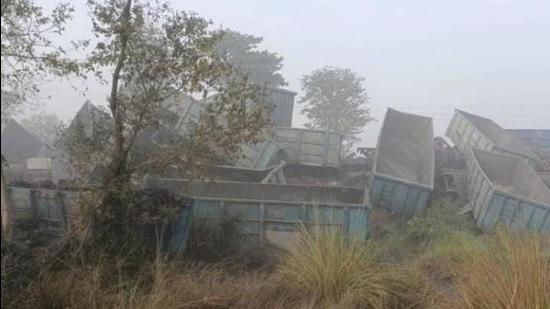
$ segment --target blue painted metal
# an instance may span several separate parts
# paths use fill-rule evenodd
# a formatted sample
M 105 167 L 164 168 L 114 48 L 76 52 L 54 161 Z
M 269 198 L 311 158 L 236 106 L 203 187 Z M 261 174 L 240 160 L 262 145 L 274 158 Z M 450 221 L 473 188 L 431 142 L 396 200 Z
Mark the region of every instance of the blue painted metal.
M 388 109 L 378 140 L 373 169 L 370 180 L 370 200 L 374 207 L 386 209 L 391 212 L 407 216 L 413 215 L 426 206 L 433 187 L 434 168 L 433 127 L 431 118 L 400 112 L 392 109 Z
M 194 201 L 189 201 L 188 205 L 183 205 L 176 221 L 171 225 L 170 232 L 168 236 L 164 250 L 175 256 L 181 255 L 185 250 L 190 231 L 191 221 L 194 204 Z
M 280 145 L 284 152 L 284 159 L 289 162 L 317 166 L 329 166 L 336 167 L 340 165 L 340 157 L 342 142 L 342 135 L 334 132 L 299 128 L 273 127 L 273 138 L 278 145 Z
M 466 154 L 472 149 L 478 149 L 519 156 L 525 159 L 532 165 L 541 160 L 536 154 L 511 133 L 505 130 L 496 123 L 489 119 L 485 118 L 459 110 L 456 110 L 454 115 L 446 131 L 446 136 L 448 136 L 457 147 L 461 151 Z
M 473 215 L 478 226 L 488 230 L 496 225 L 501 224 L 517 230 L 526 230 L 543 233 L 550 235 L 550 192 L 526 162 L 517 157 L 478 150 L 474 150 L 469 153 L 468 164 L 468 177 L 467 181 L 468 193 L 473 210 Z M 507 187 L 498 183 L 502 182 L 491 175 L 491 169 L 500 171 L 515 168 L 514 175 L 519 175 L 520 172 L 529 176 L 523 181 L 522 187 L 529 188 L 528 192 L 537 192 L 537 201 L 531 196 L 521 195 L 515 192 L 511 184 Z M 491 163 L 496 165 L 493 167 L 487 165 Z M 541 201 L 546 195 L 546 200 Z
M 52 224 L 60 228 L 61 235 L 67 228 L 67 223 L 74 219 L 77 219 L 80 214 L 78 205 L 79 193 L 76 191 L 68 191 L 12 187 L 8 187 L 8 192 L 14 210 L 15 210 L 15 220 L 24 220 L 35 219 Z M 183 201 L 180 213 L 174 223 L 169 224 L 161 244 L 161 249 L 172 254 L 177 255 L 181 254 L 185 249 L 189 234 L 193 204 L 192 200 L 187 199 Z M 151 224 L 152 225 L 142 226 L 140 230 L 144 235 L 148 233 L 152 235 L 165 228 Z
M 292 120 L 294 104 L 294 100 L 296 93 L 288 90 L 277 88 L 270 89 L 268 102 L 272 105 L 271 113 L 271 117 L 270 117 L 272 125 L 276 126 L 287 127 L 292 127 Z
M 343 232 L 347 235 L 361 238 L 365 238 L 367 233 L 369 208 L 367 195 L 364 189 L 339 187 L 324 187 L 293 185 L 223 182 L 191 183 L 179 180 L 161 180 L 159 181 L 150 181 L 149 186 L 167 188 L 175 193 L 186 194 L 194 199 L 193 218 L 219 220 L 225 217 L 234 218 L 239 221 L 242 232 L 262 242 L 266 240 L 282 243 L 276 239 L 298 232 L 302 225 L 323 225 Z
M 226 216 L 238 219 L 242 230 L 245 234 L 249 234 L 263 241 L 269 231 L 277 231 L 296 232 L 303 225 L 325 225 L 339 230 L 347 235 L 362 238 L 366 238 L 368 223 L 368 208 L 364 205 L 349 205 L 301 203 L 297 203 L 286 201 L 257 201 L 245 199 L 230 199 L 218 198 L 214 199 L 195 197 L 195 205 L 192 217 L 211 219 L 221 219 Z
M 412 183 L 403 182 L 402 180 L 397 180 L 387 176 L 374 174 L 371 179 L 370 199 L 376 207 L 383 208 L 392 212 L 407 215 L 412 215 L 425 207 L 430 196 L 432 189 L 427 187 Z
M 243 152 L 243 156 L 236 162 L 236 166 L 241 167 L 253 169 L 266 169 L 275 165 L 279 162 L 279 156 L 281 149 L 280 145 L 269 139 L 260 142 L 253 145 L 243 144 L 241 148 Z

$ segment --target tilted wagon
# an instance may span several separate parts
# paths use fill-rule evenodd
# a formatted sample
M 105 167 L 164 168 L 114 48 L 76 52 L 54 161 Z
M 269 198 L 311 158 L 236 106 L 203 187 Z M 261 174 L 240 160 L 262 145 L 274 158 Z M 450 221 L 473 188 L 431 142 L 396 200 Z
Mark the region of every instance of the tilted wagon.
M 467 183 L 470 202 L 477 225 L 485 229 L 489 229 L 497 224 L 502 224 L 512 228 L 550 234 L 550 191 L 530 166 L 519 157 L 480 150 L 472 150 L 469 154 L 467 171 L 468 175 Z
M 370 200 L 374 207 L 380 207 L 395 213 L 410 215 L 425 207 L 433 189 L 434 181 L 434 164 L 433 125 L 431 118 L 400 112 L 389 108 L 383 123 L 376 150 L 375 159 L 370 185 Z

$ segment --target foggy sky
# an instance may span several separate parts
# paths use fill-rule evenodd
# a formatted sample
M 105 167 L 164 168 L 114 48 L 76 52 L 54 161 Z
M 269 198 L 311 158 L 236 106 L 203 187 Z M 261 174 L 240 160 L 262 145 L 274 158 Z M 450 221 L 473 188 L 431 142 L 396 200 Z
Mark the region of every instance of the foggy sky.
M 289 83 L 287 88 L 300 93 L 299 77 L 325 65 L 348 67 L 366 77 L 365 85 L 371 98 L 369 104 L 374 115 L 379 121 L 369 124 L 361 136 L 363 146 L 374 146 L 386 107 L 433 117 L 436 135 L 443 135 L 455 107 L 490 118 L 506 128 L 550 128 L 550 0 L 418 0 L 414 1 L 400 0 L 357 1 L 293 0 L 264 1 L 256 0 L 188 0 L 171 2 L 175 8 L 195 11 L 205 18 L 212 19 L 217 28 L 224 26 L 241 32 L 265 37 L 262 47 L 278 53 L 284 57 L 283 75 Z M 53 82 L 43 82 L 42 94 L 53 98 L 45 101 L 44 109 L 58 113 L 65 120 L 69 120 L 88 97 L 94 104 L 105 104 L 107 88 L 92 81 L 84 82 L 89 88 L 84 98 L 80 91 L 74 91 L 71 86 L 82 87 L 82 82 Z M 90 24 L 84 1 L 74 1 L 77 12 L 64 37 L 66 41 L 91 37 Z M 301 126 L 305 119 L 299 112 L 299 106 L 295 106 L 294 125 Z M 38 4 L 50 8 L 55 1 L 37 0 Z

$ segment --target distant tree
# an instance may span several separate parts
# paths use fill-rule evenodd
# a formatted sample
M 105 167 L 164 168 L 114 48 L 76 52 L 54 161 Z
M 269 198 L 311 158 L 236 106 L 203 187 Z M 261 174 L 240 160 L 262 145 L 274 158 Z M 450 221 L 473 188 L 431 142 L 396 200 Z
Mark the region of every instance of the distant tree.
M 37 113 L 24 118 L 20 122 L 22 126 L 26 128 L 26 129 L 44 142 L 49 145 L 53 145 L 57 138 L 58 138 L 64 127 L 63 122 L 58 118 L 56 114 L 50 113 Z
M 49 13 L 44 12 L 43 8 L 34 4 L 33 0 L 2 0 L 1 5 L 1 46 L 0 50 L 1 58 L 1 71 L 0 75 L 2 99 L 2 117 L 9 116 L 30 96 L 35 95 L 38 91 L 37 79 L 48 75 L 63 76 L 73 73 L 79 73 L 80 67 L 77 62 L 66 57 L 66 50 L 52 42 L 51 35 L 61 35 L 65 29 L 65 25 L 70 18 L 73 11 L 72 7 L 67 4 L 59 4 Z M 9 232 L 9 208 L 7 200 L 2 199 L 2 232 Z M 73 44 L 73 48 L 87 43 L 83 41 Z M 6 196 L 5 186 L 2 185 L 2 197 Z M 3 169 L 2 165 L 2 183 L 4 185 Z
M 168 165 L 187 170 L 204 164 L 205 159 L 234 156 L 238 151 L 240 143 L 255 141 L 265 123 L 262 105 L 252 109 L 249 102 L 258 102 L 264 95 L 262 87 L 250 84 L 246 78 L 233 73 L 230 66 L 219 57 L 215 48 L 220 33 L 208 31 L 210 23 L 197 15 L 175 10 L 165 4 L 135 0 L 89 0 L 94 33 L 99 41 L 89 58 L 89 65 L 102 80 L 110 85 L 108 104 L 112 119 L 111 144 L 108 151 L 100 201 L 94 217 L 96 227 L 100 227 L 106 233 L 102 233 L 112 244 L 124 239 L 123 231 L 130 223 L 131 197 L 135 190 L 132 181 L 139 171 L 148 166 L 160 167 Z M 182 138 L 163 145 L 158 152 L 145 158 L 136 151 L 139 147 L 136 142 L 150 129 L 162 129 L 156 116 L 162 103 L 179 95 L 205 95 L 215 93 L 197 122 L 192 125 L 192 133 Z M 115 235 L 121 238 L 113 239 Z
M 8 104 L 19 104 L 27 100 L 30 95 L 36 94 L 39 90 L 37 82 L 42 77 L 54 75 L 58 77 L 80 72 L 80 67 L 76 61 L 67 57 L 67 50 L 52 41 L 53 36 L 61 36 L 65 29 L 66 22 L 72 17 L 73 9 L 68 3 L 62 3 L 57 6 L 49 13 L 44 12 L 43 8 L 34 4 L 33 0 L 2 0 L 1 5 L 1 75 L 2 93 L 7 93 L 16 99 L 7 101 L 2 100 L 2 110 L 9 110 L 13 107 Z M 71 49 L 87 44 L 87 41 L 71 42 Z
M 248 75 L 251 81 L 260 84 L 265 84 L 272 87 L 281 87 L 287 85 L 280 71 L 283 66 L 283 58 L 274 53 L 267 50 L 258 50 L 258 45 L 262 43 L 263 38 L 261 37 L 240 33 L 234 30 L 224 29 L 222 39 L 218 42 L 216 47 L 219 53 L 225 56 L 230 64 L 234 67 L 241 70 Z
M 344 149 L 347 153 L 359 139 L 357 136 L 362 130 L 367 123 L 373 120 L 370 114 L 370 110 L 367 106 L 368 100 L 367 92 L 363 86 L 364 78 L 348 69 L 336 68 L 327 66 L 312 72 L 311 74 L 303 76 L 301 80 L 303 95 L 298 102 L 303 105 L 302 113 L 306 115 L 309 121 L 305 124 L 309 128 L 333 131 L 342 134 L 344 139 Z

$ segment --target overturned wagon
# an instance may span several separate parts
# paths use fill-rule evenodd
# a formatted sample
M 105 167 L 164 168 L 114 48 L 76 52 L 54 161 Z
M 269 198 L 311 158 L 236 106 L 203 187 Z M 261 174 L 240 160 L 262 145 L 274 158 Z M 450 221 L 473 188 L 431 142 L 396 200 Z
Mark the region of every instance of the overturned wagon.
M 425 207 L 433 187 L 434 179 L 434 164 L 433 125 L 431 118 L 404 113 L 392 109 L 388 109 L 379 137 L 371 181 L 370 199 L 374 206 L 386 209 L 395 213 L 410 215 Z
M 333 132 L 296 128 L 276 127 L 273 130 L 273 138 L 276 143 L 280 145 L 284 153 L 284 160 L 289 162 L 309 165 L 324 166 L 339 166 L 342 140 L 342 135 Z
M 254 169 L 265 169 L 276 165 L 282 161 L 286 161 L 291 163 L 315 166 L 324 166 L 337 167 L 340 163 L 341 142 L 342 135 L 331 132 L 297 128 L 279 127 L 272 127 L 271 136 L 256 144 L 251 145 L 245 144 L 241 145 L 242 155 L 235 163 L 235 166 Z
M 285 247 L 291 245 L 302 225 L 323 225 L 331 229 L 339 230 L 347 235 L 365 238 L 367 231 L 368 199 L 365 189 L 341 187 L 330 187 L 272 184 L 228 182 L 200 182 L 192 183 L 181 180 L 158 180 L 149 182 L 151 186 L 156 187 L 167 188 L 173 192 L 192 197 L 194 201 L 193 218 L 198 218 L 218 220 L 227 217 L 239 219 L 241 229 L 243 233 L 260 242 L 268 241 L 274 244 Z
M 473 214 L 478 226 L 488 229 L 497 224 L 502 224 L 515 229 L 519 229 L 550 234 L 550 191 L 527 163 L 519 157 L 478 150 L 472 150 L 469 155 L 467 171 L 468 171 L 468 193 L 473 210 Z
M 459 110 L 456 110 L 454 115 L 447 129 L 446 134 L 456 145 L 460 151 L 466 154 L 472 149 L 478 149 L 519 156 L 531 163 L 534 163 L 540 159 L 536 154 L 511 133 L 505 130 L 490 119 L 485 118 Z

